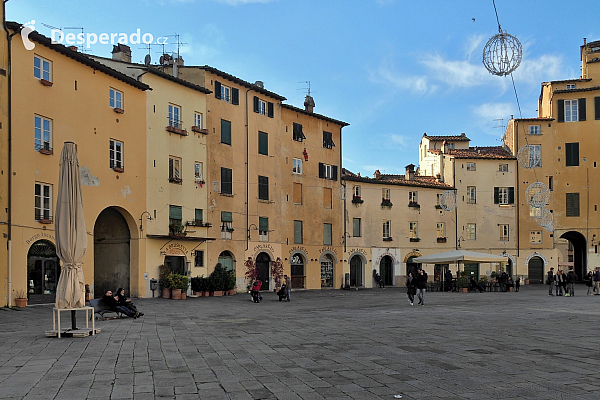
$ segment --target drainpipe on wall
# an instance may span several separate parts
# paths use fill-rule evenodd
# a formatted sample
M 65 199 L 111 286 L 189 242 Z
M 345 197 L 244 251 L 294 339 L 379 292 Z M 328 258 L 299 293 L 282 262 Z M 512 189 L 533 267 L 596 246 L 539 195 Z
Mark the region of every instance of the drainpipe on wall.
M 245 231 L 250 232 L 249 227 L 249 165 L 249 121 L 248 98 L 248 93 L 252 88 L 247 88 L 245 96 L 246 102 L 245 106 L 246 112 L 246 214 L 246 222 Z M 245 251 L 248 251 L 249 245 L 249 235 L 245 235 L 246 246 Z
M 3 24 L 7 37 L 8 64 L 7 66 L 8 88 L 8 180 L 8 205 L 7 228 L 7 240 L 8 262 L 8 307 L 12 307 L 12 172 L 12 102 L 11 98 L 12 86 L 11 55 L 11 43 L 12 37 L 20 32 L 16 31 L 11 35 L 6 25 L 6 10 L 5 5 L 8 0 L 4 0 L 3 5 Z

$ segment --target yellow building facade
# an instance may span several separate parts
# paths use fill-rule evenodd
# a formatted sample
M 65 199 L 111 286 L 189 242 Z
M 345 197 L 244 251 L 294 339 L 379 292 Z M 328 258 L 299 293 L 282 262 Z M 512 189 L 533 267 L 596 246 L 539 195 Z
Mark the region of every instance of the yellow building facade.
M 600 265 L 597 248 L 600 237 L 600 220 L 597 201 L 600 191 L 595 183 L 600 161 L 597 156 L 600 149 L 597 138 L 600 126 L 600 41 L 586 43 L 579 48 L 582 62 L 581 74 L 579 78 L 542 83 L 537 118 L 510 119 L 503 142 L 514 154 L 519 156 L 519 224 L 521 232 L 519 244 L 521 256 L 528 265 L 530 278 L 542 282 L 547 271 L 551 267 L 567 270 L 572 265 L 580 280 L 589 271 Z M 543 196 L 546 203 L 540 207 L 531 207 L 530 185 L 544 183 Z
M 159 279 L 159 265 L 166 265 L 172 272 L 193 276 L 207 276 L 209 272 L 206 258 L 208 242 L 214 239 L 208 236 L 209 226 L 213 221 L 208 209 L 207 148 L 208 137 L 206 101 L 210 91 L 202 87 L 167 74 L 154 67 L 130 63 L 131 51 L 126 45 L 113 48 L 113 59 L 93 57 L 99 61 L 150 86 L 152 90 L 146 91 L 146 172 L 146 207 L 139 216 L 139 230 L 146 249 L 145 290 L 138 294 L 143 297 L 151 297 L 150 279 Z
M 146 188 L 145 165 L 136 160 L 146 160 L 145 131 L 145 92 L 148 86 L 94 61 L 72 49 L 52 44 L 48 38 L 33 32 L 28 35 L 35 48 L 27 51 L 19 34 L 20 24 L 9 23 L 10 33 L 17 32 L 12 39 L 11 54 L 12 122 L 11 185 L 8 189 L 13 200 L 9 210 L 11 222 L 11 257 L 7 273 L 12 292 L 28 292 L 30 303 L 54 302 L 54 292 L 60 271 L 59 261 L 56 256 L 53 218 L 56 204 L 60 153 L 64 142 L 71 141 L 77 144 L 82 182 L 83 203 L 89 244 L 83 262 L 84 275 L 92 293 L 97 295 L 106 289 L 116 290 L 116 285 L 130 289 L 132 296 L 144 291 L 145 250 L 138 231 L 138 217 L 145 209 Z
M 9 161 L 9 88 L 8 72 L 9 60 L 8 43 L 10 32 L 4 31 L 0 38 L 0 244 L 0 303 L 9 305 L 12 301 L 12 296 L 9 296 L 9 278 L 8 273 L 9 257 L 8 250 L 12 241 L 9 230 L 9 178 L 10 174 Z M 5 2 L 1 8 L 3 27 L 5 19 Z

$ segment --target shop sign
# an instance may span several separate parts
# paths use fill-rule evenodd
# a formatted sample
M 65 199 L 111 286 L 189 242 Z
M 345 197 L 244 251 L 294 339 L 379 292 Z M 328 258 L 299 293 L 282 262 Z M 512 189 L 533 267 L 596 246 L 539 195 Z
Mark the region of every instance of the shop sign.
M 27 240 L 26 239 L 26 244 L 28 245 L 35 241 L 39 240 L 40 239 L 49 239 L 53 241 L 55 241 L 55 237 L 52 235 L 45 233 L 41 233 L 33 236 Z
M 160 255 L 164 256 L 165 255 L 180 255 L 186 256 L 190 252 L 189 251 L 186 247 L 179 243 L 175 242 L 176 243 L 170 243 L 162 248 L 160 251 Z

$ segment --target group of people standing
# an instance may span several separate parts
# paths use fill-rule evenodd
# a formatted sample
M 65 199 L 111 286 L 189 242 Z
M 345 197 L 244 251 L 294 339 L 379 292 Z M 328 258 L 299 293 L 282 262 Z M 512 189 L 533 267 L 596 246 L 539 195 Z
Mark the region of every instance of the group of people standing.
M 569 267 L 569 271 L 565 274 L 562 270 L 558 270 L 555 274 L 552 266 L 547 274 L 547 283 L 549 286 L 549 296 L 554 296 L 554 291 L 556 292 L 556 296 L 574 296 L 574 284 L 578 279 L 578 277 L 573 268 L 574 267 Z M 588 292 L 589 295 L 589 289 Z
M 410 305 L 414 305 L 414 296 L 417 295 L 419 301 L 418 304 L 424 306 L 424 295 L 426 291 L 427 285 L 428 275 L 424 270 L 420 269 L 415 277 L 413 277 L 412 272 L 408 273 L 406 284 L 407 290 L 407 294 Z
M 589 271 L 587 275 L 584 280 L 588 289 L 587 292 L 588 295 L 600 295 L 600 268 L 596 267 L 593 271 Z

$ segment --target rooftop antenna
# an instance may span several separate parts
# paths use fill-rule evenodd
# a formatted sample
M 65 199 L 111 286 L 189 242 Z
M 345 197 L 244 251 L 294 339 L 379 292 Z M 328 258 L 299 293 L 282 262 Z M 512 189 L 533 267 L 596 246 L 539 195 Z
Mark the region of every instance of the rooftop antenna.
M 144 43 L 146 44 L 142 47 L 139 47 L 139 49 L 147 50 L 147 53 L 144 59 L 144 64 L 147 66 L 149 66 L 151 62 L 151 50 L 152 46 L 156 46 L 160 44 L 157 43 Z
M 297 83 L 302 83 L 306 84 L 306 87 L 303 87 L 296 90 L 301 90 L 305 91 L 305 93 L 309 96 L 311 96 L 311 92 L 310 81 L 300 81 Z
M 65 27 L 64 30 L 80 30 L 82 36 L 84 33 L 84 28 L 82 27 Z M 79 46 L 78 47 L 78 51 L 83 52 L 81 53 L 89 52 L 92 50 L 87 48 L 83 45 Z

